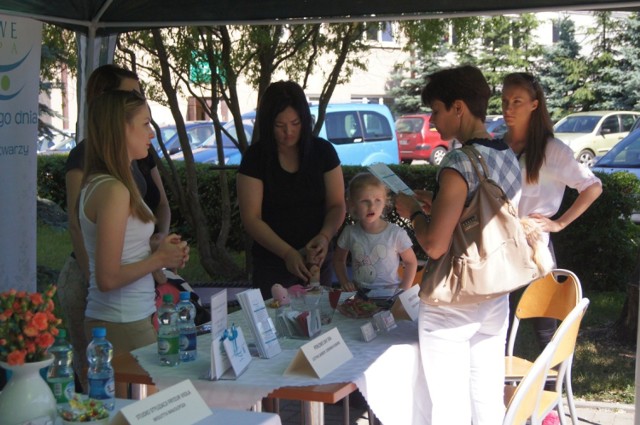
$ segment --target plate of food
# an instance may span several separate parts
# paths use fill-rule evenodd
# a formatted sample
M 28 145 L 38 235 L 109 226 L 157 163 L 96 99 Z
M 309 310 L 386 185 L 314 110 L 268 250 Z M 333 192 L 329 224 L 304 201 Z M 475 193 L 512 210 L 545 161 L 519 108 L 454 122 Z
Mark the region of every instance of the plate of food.
M 355 297 L 353 297 L 346 300 L 342 303 L 338 305 L 337 310 L 346 317 L 353 318 L 369 318 L 382 309 L 373 302 Z

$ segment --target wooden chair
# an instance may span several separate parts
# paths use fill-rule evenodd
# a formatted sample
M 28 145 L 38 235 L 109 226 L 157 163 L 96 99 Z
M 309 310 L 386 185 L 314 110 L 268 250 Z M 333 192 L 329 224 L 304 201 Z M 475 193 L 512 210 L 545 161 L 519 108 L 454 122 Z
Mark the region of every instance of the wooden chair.
M 534 281 L 527 287 L 517 305 L 513 322 L 507 345 L 507 354 L 505 358 L 505 381 L 514 384 L 522 380 L 534 364 L 528 360 L 512 355 L 519 326 L 520 320 L 540 317 L 547 318 L 552 318 L 563 321 L 567 316 L 579 303 L 582 298 L 582 290 L 580 282 L 577 276 L 569 270 L 559 269 L 554 269 L 546 275 Z M 569 408 L 573 424 L 577 425 L 577 417 L 571 384 L 571 358 L 563 369 L 564 379 L 558 379 L 558 371 L 552 369 L 548 371 L 547 378 L 563 384 L 566 389 Z M 553 367 L 558 364 L 554 362 Z
M 566 317 L 559 326 L 551 341 L 532 365 L 517 387 L 506 385 L 504 398 L 507 409 L 504 420 L 502 425 L 524 425 L 529 417 L 531 425 L 539 425 L 545 416 L 555 408 L 557 408 L 561 423 L 565 425 L 562 394 L 562 382 L 565 377 L 565 372 L 573 357 L 576 342 L 580 325 L 590 301 L 585 297 L 578 304 Z M 553 366 L 559 366 L 555 391 L 544 390 L 547 376 Z M 572 421 L 577 421 L 577 417 L 572 416 Z

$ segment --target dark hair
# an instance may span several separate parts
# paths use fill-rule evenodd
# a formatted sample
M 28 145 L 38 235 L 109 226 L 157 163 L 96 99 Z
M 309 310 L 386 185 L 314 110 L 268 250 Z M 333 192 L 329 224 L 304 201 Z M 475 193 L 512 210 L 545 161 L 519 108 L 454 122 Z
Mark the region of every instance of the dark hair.
M 538 100 L 538 107 L 532 111 L 526 135 L 526 143 L 524 149 L 526 169 L 526 179 L 528 183 L 537 183 L 539 176 L 539 171 L 545 159 L 545 152 L 548 139 L 554 136 L 552 122 L 547 108 L 543 90 L 538 81 L 531 74 L 519 72 L 506 75 L 503 79 L 503 91 L 510 87 L 518 87 L 526 90 L 533 101 Z
M 261 97 L 257 110 L 255 128 L 252 143 L 261 145 L 270 161 L 277 160 L 277 145 L 274 134 L 274 124 L 277 116 L 288 107 L 293 108 L 298 114 L 301 121 L 300 140 L 298 141 L 300 160 L 300 171 L 308 170 L 307 164 L 309 160 L 310 146 L 313 141 L 312 128 L 312 120 L 308 102 L 302 87 L 293 81 L 278 81 L 269 85 Z
M 138 75 L 134 72 L 113 64 L 106 64 L 95 69 L 91 74 L 87 83 L 86 91 L 87 103 L 89 104 L 98 96 L 107 91 L 117 90 L 120 86 L 123 79 L 131 79 L 139 81 Z
M 470 65 L 441 70 L 428 76 L 428 82 L 422 92 L 422 100 L 425 105 L 429 105 L 436 100 L 443 102 L 447 110 L 450 110 L 454 101 L 459 100 L 463 101 L 471 113 L 476 117 L 484 121 L 486 117 L 486 112 L 491 91 L 485 78 L 479 69 Z

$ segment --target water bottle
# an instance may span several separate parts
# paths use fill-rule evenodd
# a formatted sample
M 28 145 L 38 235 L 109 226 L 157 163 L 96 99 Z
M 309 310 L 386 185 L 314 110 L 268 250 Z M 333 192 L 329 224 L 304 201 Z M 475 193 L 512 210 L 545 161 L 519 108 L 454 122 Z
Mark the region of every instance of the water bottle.
M 158 333 L 158 340 L 157 344 L 160 363 L 167 366 L 174 366 L 180 363 L 180 349 L 178 323 L 178 315 L 173 302 L 173 296 L 170 294 L 164 294 L 162 304 L 158 310 L 158 322 L 159 326 Z
M 196 311 L 195 306 L 190 300 L 190 294 L 187 290 L 180 292 L 180 300 L 176 307 L 178 315 L 178 326 L 180 342 L 180 362 L 186 362 L 195 360 L 197 355 L 197 332 L 195 322 Z
M 113 349 L 112 345 L 106 338 L 106 328 L 102 327 L 95 327 L 92 331 L 93 339 L 87 347 L 88 371 L 89 397 L 103 402 L 104 406 L 109 410 L 113 410 L 114 404 L 115 387 L 114 382 L 114 373 L 111 363 L 113 355 Z
M 53 356 L 53 361 L 47 371 L 47 376 L 46 380 L 54 395 L 58 404 L 62 404 L 67 403 L 73 397 L 75 390 L 74 374 L 72 364 L 73 352 L 72 347 L 66 339 L 66 329 L 60 329 L 57 337 L 53 345 L 49 348 L 48 352 Z

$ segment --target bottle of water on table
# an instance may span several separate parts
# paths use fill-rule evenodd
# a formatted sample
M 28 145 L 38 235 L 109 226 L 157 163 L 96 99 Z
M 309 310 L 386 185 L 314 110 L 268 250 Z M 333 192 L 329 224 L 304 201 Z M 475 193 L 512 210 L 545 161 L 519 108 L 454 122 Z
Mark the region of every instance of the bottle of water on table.
M 187 362 L 195 360 L 197 355 L 197 332 L 195 322 L 196 309 L 194 304 L 190 300 L 190 294 L 187 290 L 180 292 L 180 300 L 176 307 L 178 315 L 178 323 L 180 346 L 180 362 Z
M 55 397 L 58 404 L 62 404 L 67 403 L 73 396 L 75 392 L 74 373 L 72 365 L 73 353 L 72 347 L 66 339 L 66 329 L 60 329 L 53 345 L 49 348 L 48 352 L 53 356 L 53 362 L 49 367 L 47 373 L 47 381 Z
M 157 345 L 159 358 L 162 365 L 171 366 L 179 365 L 180 359 L 180 349 L 178 323 L 178 315 L 173 300 L 172 294 L 164 294 L 162 304 L 158 310 L 158 324 L 159 324 Z
M 112 345 L 106 338 L 106 329 L 103 327 L 95 327 L 92 331 L 93 339 L 89 344 L 87 348 L 88 370 L 89 396 L 90 398 L 102 401 L 104 405 L 108 410 L 112 410 L 114 406 L 115 387 L 114 380 L 114 372 L 111 363 L 113 355 L 113 349 Z

